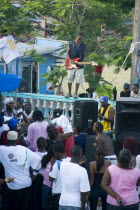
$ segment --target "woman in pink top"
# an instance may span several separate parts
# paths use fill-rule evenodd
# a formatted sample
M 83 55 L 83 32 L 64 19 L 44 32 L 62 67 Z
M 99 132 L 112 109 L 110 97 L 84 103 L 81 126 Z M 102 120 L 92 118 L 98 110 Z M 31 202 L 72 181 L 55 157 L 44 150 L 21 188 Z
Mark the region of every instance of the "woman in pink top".
M 120 152 L 117 165 L 112 165 L 108 168 L 103 177 L 101 185 L 103 188 L 108 194 L 107 200 L 108 206 L 107 210 L 124 210 L 122 209 L 131 210 L 138 210 L 139 208 L 139 200 L 138 193 L 136 190 L 136 185 L 140 185 L 140 170 L 135 168 L 132 168 L 131 161 L 131 153 L 128 149 L 124 149 L 120 151 Z
M 32 150 L 33 151 L 37 151 L 37 139 L 40 137 L 44 137 L 46 140 L 48 136 L 46 129 L 47 131 L 48 123 L 48 122 L 44 120 L 44 118 L 43 114 L 40 110 L 36 110 L 35 112 L 34 110 L 33 116 L 33 120 L 34 118 L 35 122 L 30 124 L 28 128 L 27 134 L 27 138 L 26 142 L 29 143 L 28 148 Z

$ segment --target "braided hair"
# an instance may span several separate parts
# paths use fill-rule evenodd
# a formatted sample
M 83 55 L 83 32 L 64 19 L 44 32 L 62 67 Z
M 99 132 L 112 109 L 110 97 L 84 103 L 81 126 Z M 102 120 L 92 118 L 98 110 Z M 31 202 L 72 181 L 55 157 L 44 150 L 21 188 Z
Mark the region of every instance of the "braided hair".
M 99 172 L 101 168 L 104 164 L 104 149 L 100 146 L 96 148 L 96 154 L 97 158 L 96 163 L 96 168 L 97 172 Z
M 103 129 L 103 126 L 101 122 L 97 121 L 94 123 L 94 125 L 95 127 L 98 132 L 98 133 L 102 133 Z

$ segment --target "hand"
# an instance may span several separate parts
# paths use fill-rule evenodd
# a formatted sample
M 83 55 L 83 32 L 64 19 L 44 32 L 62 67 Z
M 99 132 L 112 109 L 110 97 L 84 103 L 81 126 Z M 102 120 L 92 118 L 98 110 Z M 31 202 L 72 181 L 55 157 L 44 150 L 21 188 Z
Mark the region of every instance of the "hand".
M 8 177 L 3 180 L 7 183 L 14 182 L 14 179 L 16 178 Z
M 71 60 L 69 61 L 73 64 L 76 64 L 77 62 L 73 60 Z
M 103 120 L 104 117 L 100 114 L 98 114 L 98 118 L 101 120 Z
M 17 118 L 21 116 L 22 114 L 23 116 L 23 112 L 19 112 L 18 114 L 17 112 Z
M 87 162 L 87 159 L 85 155 L 83 155 L 80 160 L 79 163 L 79 165 L 81 165 Z
M 93 146 L 96 147 L 97 147 L 97 143 L 93 143 Z
M 119 206 L 123 206 L 124 204 L 124 202 L 121 197 L 117 197 L 117 199 L 116 199 Z

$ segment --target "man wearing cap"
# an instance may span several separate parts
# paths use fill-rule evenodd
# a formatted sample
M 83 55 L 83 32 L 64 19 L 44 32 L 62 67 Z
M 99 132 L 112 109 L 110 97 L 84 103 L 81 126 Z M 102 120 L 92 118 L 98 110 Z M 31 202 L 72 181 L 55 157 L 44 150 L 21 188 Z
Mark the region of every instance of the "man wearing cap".
M 31 151 L 27 148 L 20 145 L 16 145 L 16 143 L 18 136 L 17 132 L 13 131 L 9 131 L 7 134 L 7 139 L 8 145 L 6 146 L 0 146 L 0 161 L 3 165 L 5 170 L 5 176 L 8 177 L 15 177 L 14 182 L 8 183 L 7 184 L 7 185 L 9 189 L 8 194 L 8 198 L 9 204 L 8 202 L 9 208 L 7 209 L 18 210 L 26 210 L 30 209 L 31 205 L 31 185 L 32 181 L 31 181 L 29 169 L 31 167 L 36 170 L 39 170 L 41 167 L 41 158 L 36 154 Z
M 16 112 L 15 114 L 14 107 L 14 102 L 13 98 L 9 97 L 7 98 L 6 98 L 5 102 L 5 106 L 3 110 L 1 111 L 5 114 L 3 115 L 10 118 L 15 118 Z
M 17 144 L 21 143 L 19 142 L 21 138 L 21 136 L 23 136 L 25 131 L 27 131 L 27 129 L 30 123 L 29 119 L 27 118 L 23 112 L 20 113 L 18 113 L 18 115 L 22 115 L 24 122 L 25 122 L 23 126 L 20 128 L 17 127 L 19 123 L 19 120 L 15 119 L 10 119 L 8 122 L 8 127 L 9 127 L 11 131 L 16 131 L 18 134 Z M 4 131 L 3 133 L 2 131 L 1 138 L 2 145 L 7 145 L 7 140 L 6 135 L 7 137 L 7 131 Z
M 123 91 L 120 92 L 120 97 L 130 97 L 131 92 L 130 89 L 130 85 L 127 83 L 126 82 L 123 86 Z
M 113 106 L 108 103 L 108 97 L 104 96 L 103 95 L 100 99 L 101 107 L 99 111 L 98 117 L 101 122 L 102 122 L 104 129 L 103 131 L 111 131 L 113 129 L 114 121 L 115 110 L 114 110 Z

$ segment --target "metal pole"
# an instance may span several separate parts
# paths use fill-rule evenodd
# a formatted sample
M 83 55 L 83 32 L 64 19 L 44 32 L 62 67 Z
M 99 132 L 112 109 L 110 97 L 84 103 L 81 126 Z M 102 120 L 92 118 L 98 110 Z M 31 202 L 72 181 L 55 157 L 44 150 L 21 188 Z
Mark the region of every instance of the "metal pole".
M 133 32 L 133 42 L 134 44 L 138 42 L 140 42 L 140 0 L 135 0 L 135 8 L 134 17 Z M 132 54 L 132 63 L 131 78 L 131 85 L 135 83 L 136 83 L 140 82 L 138 81 L 137 70 L 138 59 L 137 52 L 138 54 L 138 49 L 140 49 L 140 44 L 136 44 L 135 47 L 135 48 Z

